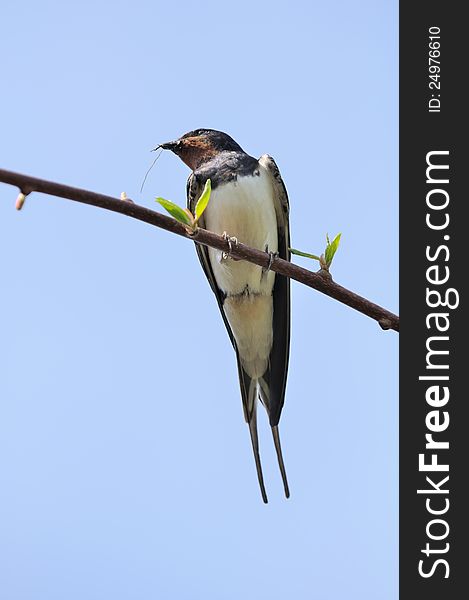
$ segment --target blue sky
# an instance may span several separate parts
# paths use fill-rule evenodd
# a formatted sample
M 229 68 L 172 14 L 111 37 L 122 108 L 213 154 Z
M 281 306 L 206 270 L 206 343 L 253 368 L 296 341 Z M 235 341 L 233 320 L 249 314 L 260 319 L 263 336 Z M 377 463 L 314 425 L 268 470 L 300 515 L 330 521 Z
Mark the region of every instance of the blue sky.
M 397 598 L 398 405 L 397 333 L 381 331 L 374 321 L 304 286 L 292 283 L 292 342 L 289 378 L 281 432 L 292 497 L 285 501 L 266 419 L 260 414 L 261 449 L 270 504 L 261 503 L 238 387 L 235 359 L 215 302 L 190 242 L 120 215 L 37 194 L 29 198 L 21 214 L 14 210 L 16 190 L 0 183 L 0 376 L 0 596 L 6 600 L 101 599 L 249 600 L 294 598 L 298 600 L 388 600 Z M 342 233 L 342 243 L 333 265 L 334 280 L 394 311 L 398 312 L 397 73 L 397 3 L 389 1 L 273 2 L 30 2 L 2 2 L 0 30 L 2 100 L 0 166 L 117 196 L 123 191 L 138 202 L 154 209 L 156 195 L 184 203 L 187 168 L 172 155 L 164 152 L 149 175 L 143 195 L 139 191 L 154 145 L 201 126 L 226 130 L 254 157 L 267 152 L 275 157 L 290 194 L 292 245 L 315 254 L 323 249 L 325 234 Z M 316 269 L 315 264 L 297 257 L 297 263 Z

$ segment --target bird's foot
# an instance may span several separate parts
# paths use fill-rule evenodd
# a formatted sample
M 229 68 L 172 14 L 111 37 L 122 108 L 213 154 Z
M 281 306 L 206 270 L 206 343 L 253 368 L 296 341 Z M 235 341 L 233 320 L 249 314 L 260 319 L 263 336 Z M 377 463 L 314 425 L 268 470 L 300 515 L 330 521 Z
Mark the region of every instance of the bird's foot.
M 222 236 L 227 243 L 229 248 L 228 252 L 224 251 L 222 252 L 221 256 L 222 260 L 226 260 L 231 257 L 232 250 L 234 245 L 236 247 L 238 244 L 238 239 L 235 237 L 229 236 L 229 234 L 225 231 Z
M 269 272 L 275 259 L 279 257 L 279 253 L 277 252 L 270 252 L 268 249 L 268 247 L 266 247 L 266 252 L 268 252 L 269 256 L 269 263 L 267 267 L 263 268 L 264 273 L 265 272 Z

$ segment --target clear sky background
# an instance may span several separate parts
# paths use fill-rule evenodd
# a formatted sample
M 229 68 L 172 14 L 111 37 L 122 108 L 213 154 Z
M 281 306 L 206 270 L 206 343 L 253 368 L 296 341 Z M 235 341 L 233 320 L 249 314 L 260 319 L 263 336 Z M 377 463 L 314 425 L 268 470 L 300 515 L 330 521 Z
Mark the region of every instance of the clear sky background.
M 19 214 L 14 209 L 16 190 L 0 183 L 0 597 L 4 600 L 167 600 L 388 600 L 397 598 L 398 403 L 397 333 L 382 331 L 374 321 L 302 285 L 292 283 L 292 343 L 289 378 L 281 432 L 292 497 L 285 500 L 265 414 L 260 414 L 261 450 L 270 504 L 262 505 L 238 388 L 235 358 L 213 296 L 199 266 L 192 243 L 132 219 L 65 200 L 34 194 Z M 397 64 L 398 56 L 397 5 L 396 1 L 208 2 L 127 1 L 25 2 L 2 1 L 0 16 L 0 167 L 118 196 L 123 190 L 136 201 L 153 209 L 155 195 L 184 203 L 188 170 L 174 155 L 164 152 L 150 174 L 143 195 L 139 191 L 155 145 L 201 126 L 227 131 L 253 156 L 270 153 L 276 159 L 290 194 L 292 245 L 315 254 L 323 250 L 325 234 L 344 234 L 332 268 L 335 281 L 394 311 L 398 312 Z M 297 257 L 295 261 L 314 270 L 317 264 Z

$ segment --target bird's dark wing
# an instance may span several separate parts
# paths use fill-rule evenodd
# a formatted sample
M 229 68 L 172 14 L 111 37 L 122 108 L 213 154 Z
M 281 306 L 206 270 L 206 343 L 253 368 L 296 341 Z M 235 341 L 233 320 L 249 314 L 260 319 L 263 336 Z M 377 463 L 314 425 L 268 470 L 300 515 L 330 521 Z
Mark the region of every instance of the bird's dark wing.
M 225 296 L 218 286 L 210 263 L 208 249 L 206 246 L 195 243 L 196 249 L 199 260 L 212 290 L 215 296 L 228 334 L 237 356 L 238 370 L 245 417 L 248 423 L 253 409 L 252 402 L 248 397 L 251 380 L 241 367 L 236 342 L 231 328 L 224 311 L 223 306 Z M 189 176 L 187 183 L 187 208 L 194 214 L 195 210 L 195 206 L 204 188 L 205 181 L 194 173 Z M 201 227 L 206 227 L 202 216 L 199 222 Z
M 245 420 L 249 425 L 250 433 L 256 468 L 259 483 L 263 500 L 267 503 L 267 498 L 260 459 L 256 421 L 256 407 L 257 393 L 256 388 L 248 374 L 244 371 L 240 360 L 236 341 L 224 311 L 223 306 L 225 296 L 218 286 L 211 266 L 207 247 L 196 243 L 196 249 L 199 260 L 217 301 L 222 317 L 230 339 L 236 354 L 239 380 Z M 188 178 L 186 191 L 187 193 L 187 207 L 194 215 L 195 211 L 195 206 L 203 190 L 205 184 L 205 180 L 193 173 Z M 199 222 L 201 227 L 206 227 L 202 216 Z
M 224 293 L 220 290 L 215 279 L 211 266 L 207 247 L 196 243 L 195 245 L 197 254 L 200 262 L 211 288 L 214 293 L 232 344 L 237 351 L 236 343 L 230 326 L 223 310 L 223 304 L 225 297 Z M 186 191 L 187 193 L 187 207 L 194 215 L 196 204 L 203 190 L 205 182 L 192 172 L 187 181 Z M 205 227 L 203 214 L 199 222 L 200 226 Z
M 273 292 L 273 344 L 270 356 L 269 371 L 264 375 L 264 379 L 268 385 L 270 394 L 268 401 L 269 422 L 273 428 L 277 426 L 279 421 L 284 402 L 289 359 L 290 333 L 290 280 L 283 276 L 276 274 Z M 278 250 L 280 258 L 290 261 L 289 204 L 287 192 L 278 168 L 273 158 L 268 155 L 262 155 L 258 163 L 268 170 L 271 177 L 273 188 L 278 230 Z

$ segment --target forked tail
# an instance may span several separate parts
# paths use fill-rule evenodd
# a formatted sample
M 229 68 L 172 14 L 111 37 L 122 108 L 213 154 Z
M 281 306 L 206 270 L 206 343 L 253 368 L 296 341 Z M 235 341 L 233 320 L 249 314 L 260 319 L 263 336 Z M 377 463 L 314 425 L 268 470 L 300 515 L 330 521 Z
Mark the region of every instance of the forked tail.
M 268 503 L 264 482 L 259 449 L 257 426 L 257 402 L 258 394 L 268 413 L 269 411 L 269 390 L 264 380 L 261 378 L 258 380 L 251 380 L 248 395 L 248 421 L 252 445 L 260 489 L 264 503 Z M 279 466 L 284 488 L 286 498 L 290 498 L 290 494 L 282 452 L 279 433 L 278 425 L 273 425 L 271 428 Z
M 259 450 L 257 427 L 257 418 L 256 403 L 254 405 L 249 423 L 249 428 L 251 439 L 254 456 L 259 484 L 263 502 L 267 504 L 268 500 L 265 488 Z
M 287 478 L 281 447 L 278 425 L 276 425 L 271 427 L 276 451 L 280 470 L 283 482 L 284 490 L 286 498 L 290 498 L 290 493 Z

